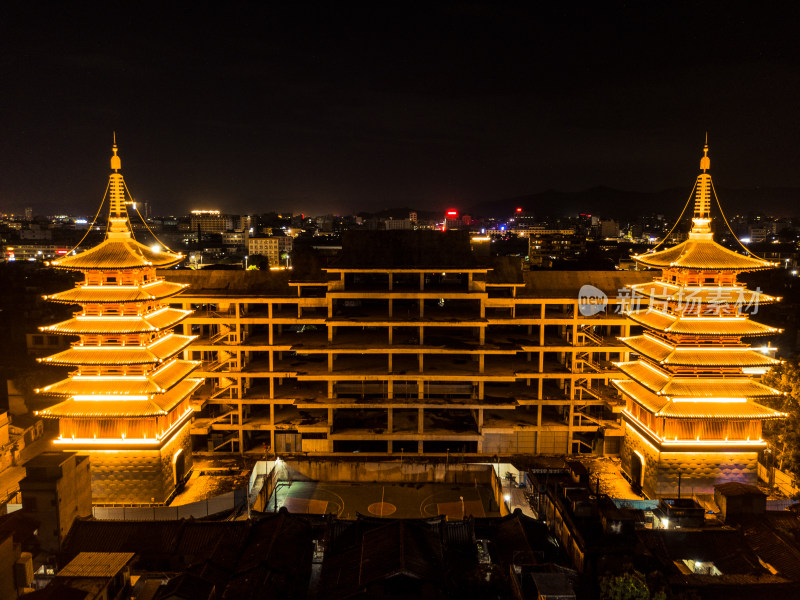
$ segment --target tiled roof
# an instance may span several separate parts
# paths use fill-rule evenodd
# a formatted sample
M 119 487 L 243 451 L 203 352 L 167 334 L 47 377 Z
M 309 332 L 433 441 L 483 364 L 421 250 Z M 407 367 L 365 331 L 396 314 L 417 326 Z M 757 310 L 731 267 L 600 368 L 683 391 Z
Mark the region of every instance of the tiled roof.
M 709 239 L 690 239 L 665 250 L 638 255 L 631 257 L 644 266 L 659 268 L 681 267 L 686 269 L 709 270 L 726 270 L 747 271 L 773 268 L 780 265 L 765 260 L 742 254 L 729 250 Z
M 97 286 L 80 286 L 72 289 L 46 296 L 46 300 L 70 304 L 93 303 L 120 303 L 143 302 L 161 300 L 172 296 L 185 289 L 187 285 L 160 280 L 153 283 L 135 288 L 129 288 L 115 285 Z
M 715 316 L 703 317 L 681 317 L 660 311 L 648 309 L 626 311 L 627 315 L 636 322 L 646 327 L 668 333 L 692 335 L 725 335 L 741 337 L 748 337 L 768 335 L 773 335 L 781 332 L 781 330 L 751 320 L 745 317 L 725 318 Z
M 715 402 L 693 401 L 675 402 L 671 401 L 655 415 L 659 417 L 693 419 L 699 418 L 722 419 L 758 419 L 762 420 L 779 419 L 784 419 L 786 414 L 753 402 Z
M 200 362 L 177 360 L 173 360 L 158 369 L 148 376 L 142 377 L 109 378 L 105 377 L 79 376 L 62 380 L 39 390 L 42 394 L 66 396 L 73 395 L 150 395 L 170 389 L 199 366 Z
M 716 304 L 732 304 L 749 305 L 766 304 L 776 302 L 779 298 L 745 288 L 741 286 L 720 287 L 716 286 L 688 287 L 665 282 L 660 280 L 648 281 L 650 282 L 632 284 L 627 286 L 638 295 L 644 297 L 685 303 Z
M 170 333 L 147 347 L 130 346 L 126 347 L 107 347 L 75 346 L 50 356 L 37 359 L 41 362 L 56 365 L 134 365 L 162 363 L 185 348 L 194 340 L 196 336 L 184 336 Z
M 40 416 L 48 418 L 113 418 L 162 416 L 167 414 L 201 385 L 204 380 L 189 378 L 180 382 L 168 391 L 162 394 L 156 394 L 147 400 L 130 400 L 122 396 L 118 399 L 110 400 L 78 400 L 71 398 L 46 409 L 36 412 Z
M 178 263 L 183 259 L 183 255 L 165 251 L 154 251 L 149 247 L 131 238 L 126 239 L 107 239 L 96 246 L 79 254 L 71 254 L 52 261 L 51 266 L 58 268 L 81 270 L 91 270 L 106 269 L 111 270 L 150 267 L 167 267 Z
M 624 395 L 628 396 L 651 413 L 656 413 L 669 403 L 669 398 L 655 394 L 640 384 L 632 380 L 612 380 L 612 382 Z
M 154 332 L 172 327 L 190 315 L 192 311 L 169 308 L 165 308 L 141 317 L 76 317 L 50 326 L 40 327 L 41 331 L 73 335 L 96 334 L 126 334 Z
M 779 364 L 780 361 L 767 356 L 760 352 L 744 347 L 672 347 L 647 335 L 642 335 L 619 339 L 634 351 L 662 364 L 677 366 L 720 366 L 743 367 L 764 367 Z
M 56 576 L 61 577 L 113 577 L 134 559 L 135 554 L 131 552 L 114 553 L 104 552 L 81 552 L 60 571 Z
M 781 393 L 774 389 L 752 380 L 745 376 L 737 377 L 705 377 L 677 376 L 673 377 L 653 367 L 648 366 L 638 361 L 620 363 L 616 364 L 626 375 L 654 393 L 672 398 L 759 398 L 776 396 Z

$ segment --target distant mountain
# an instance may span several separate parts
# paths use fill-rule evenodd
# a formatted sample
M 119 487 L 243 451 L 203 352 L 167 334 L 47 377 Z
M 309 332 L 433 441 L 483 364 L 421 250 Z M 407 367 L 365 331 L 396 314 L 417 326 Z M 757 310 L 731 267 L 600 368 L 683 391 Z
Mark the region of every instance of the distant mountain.
M 512 215 L 517 207 L 522 207 L 525 213 L 541 216 L 568 216 L 583 213 L 614 218 L 627 218 L 656 213 L 662 214 L 668 219 L 677 217 L 691 192 L 690 188 L 677 188 L 654 192 L 637 192 L 621 190 L 601 186 L 577 192 L 562 192 L 553 190 L 512 198 L 481 202 L 470 207 L 468 212 L 475 217 L 491 217 L 504 218 Z M 800 217 L 800 188 L 779 188 L 727 189 L 717 189 L 723 209 L 728 216 L 758 212 L 777 217 Z

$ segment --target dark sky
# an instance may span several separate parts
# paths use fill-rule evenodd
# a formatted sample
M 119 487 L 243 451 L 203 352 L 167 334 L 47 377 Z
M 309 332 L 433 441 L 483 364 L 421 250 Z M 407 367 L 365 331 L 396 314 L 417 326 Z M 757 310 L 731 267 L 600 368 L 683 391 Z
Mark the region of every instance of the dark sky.
M 647 192 L 693 184 L 705 130 L 709 131 L 716 185 L 735 188 L 763 186 L 800 187 L 800 57 L 795 4 L 708 2 L 596 2 L 593 9 L 566 2 L 413 3 L 376 1 L 371 3 L 268 2 L 230 5 L 120 3 L 106 12 L 82 8 L 82 3 L 3 3 L 0 16 L 0 212 L 32 206 L 38 212 L 93 212 L 105 188 L 112 131 L 116 130 L 126 181 L 133 194 L 159 214 L 206 207 L 232 212 L 292 211 L 345 213 L 387 207 L 445 208 L 553 189 L 575 191 L 598 185 Z

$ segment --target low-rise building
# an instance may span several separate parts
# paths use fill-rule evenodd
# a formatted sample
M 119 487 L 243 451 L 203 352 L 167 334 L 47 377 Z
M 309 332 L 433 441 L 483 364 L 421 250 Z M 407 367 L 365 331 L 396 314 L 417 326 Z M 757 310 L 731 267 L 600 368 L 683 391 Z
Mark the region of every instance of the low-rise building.
M 23 511 L 40 522 L 39 539 L 42 549 L 47 552 L 56 553 L 61 549 L 61 544 L 76 518 L 91 516 L 92 500 L 90 466 L 89 456 L 80 456 L 73 452 L 44 452 L 29 461 L 26 465 L 26 475 L 19 483 L 22 496 Z

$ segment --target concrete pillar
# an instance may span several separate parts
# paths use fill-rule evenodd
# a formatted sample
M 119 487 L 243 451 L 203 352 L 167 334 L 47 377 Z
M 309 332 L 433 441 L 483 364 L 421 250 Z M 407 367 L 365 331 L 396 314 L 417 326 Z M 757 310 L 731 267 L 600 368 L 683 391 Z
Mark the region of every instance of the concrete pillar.
M 424 421 L 423 408 L 418 408 L 418 433 L 421 434 L 424 432 Z
M 387 432 L 389 433 L 393 433 L 393 410 L 391 407 L 388 409 L 387 422 Z

